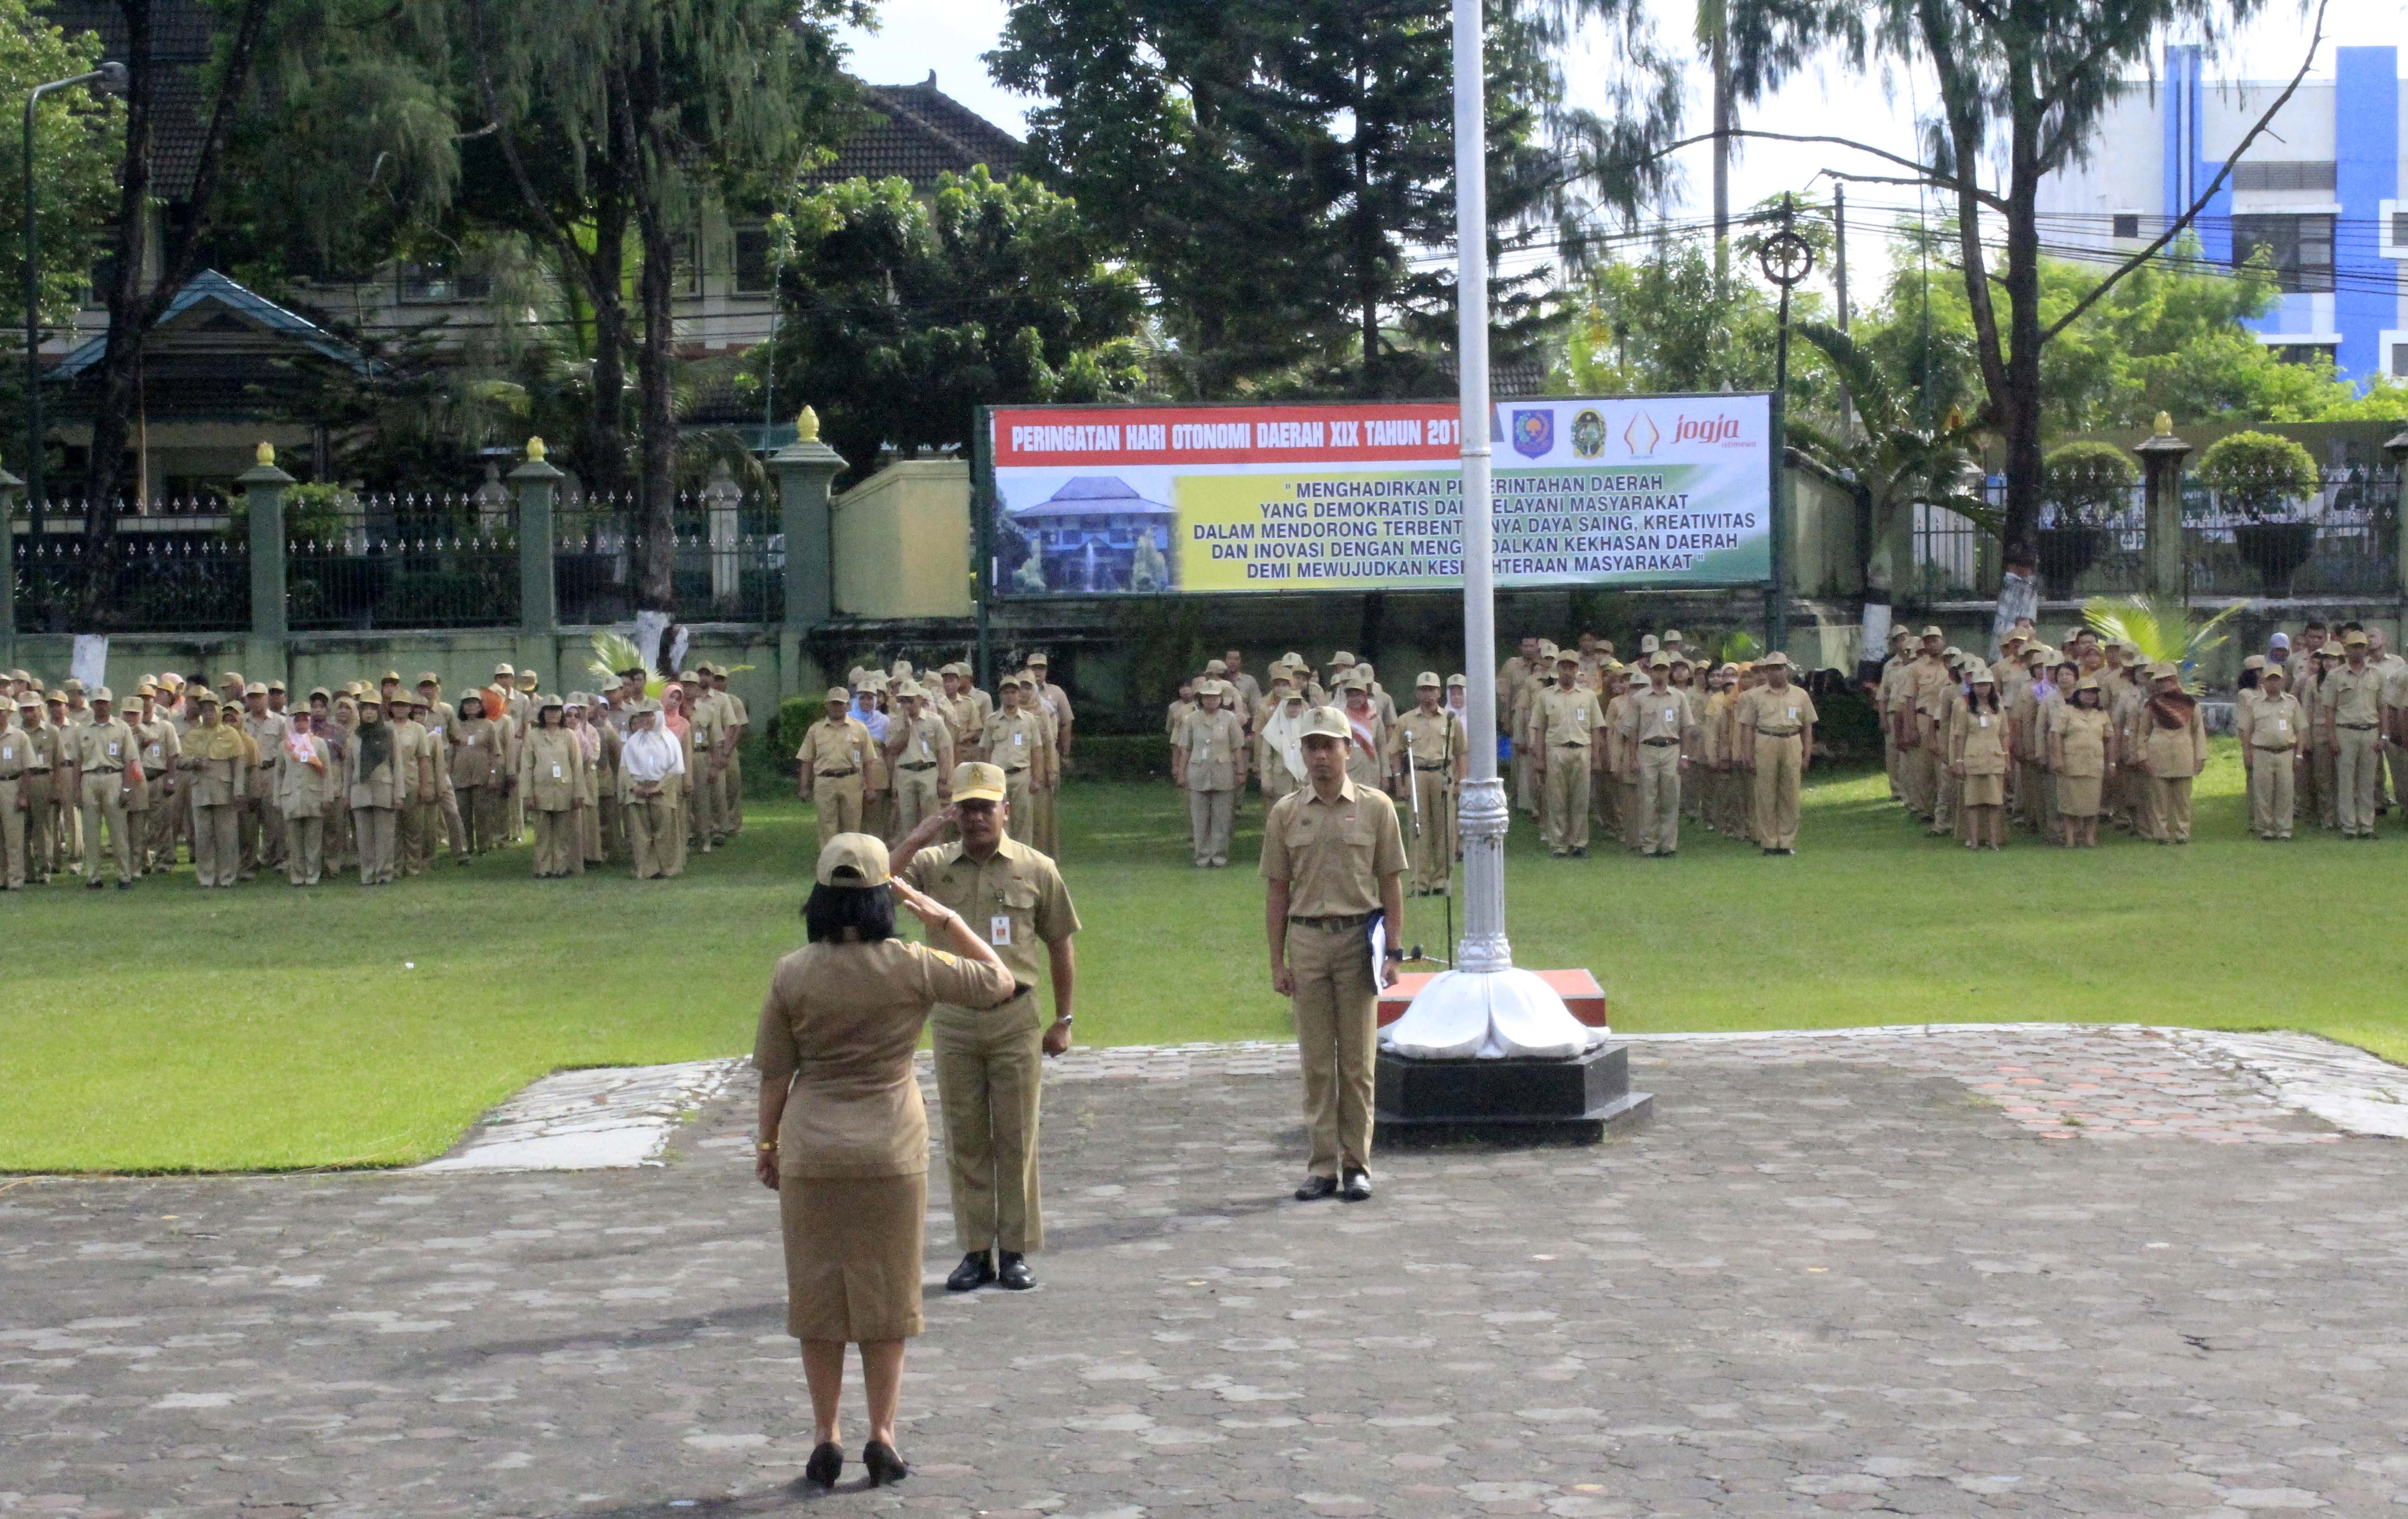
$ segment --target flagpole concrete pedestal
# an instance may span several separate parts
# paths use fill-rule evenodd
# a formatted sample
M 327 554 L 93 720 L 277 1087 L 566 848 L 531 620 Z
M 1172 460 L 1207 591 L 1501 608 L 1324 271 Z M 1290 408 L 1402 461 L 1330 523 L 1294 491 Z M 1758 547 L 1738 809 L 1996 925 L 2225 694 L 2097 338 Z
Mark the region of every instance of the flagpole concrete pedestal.
M 1597 1143 L 1608 1133 L 1635 1128 L 1652 1117 L 1653 1094 L 1630 1091 L 1627 1045 L 1601 1045 L 1571 1059 L 1483 1058 L 1407 1058 L 1383 1050 L 1377 1057 L 1374 1113 L 1375 1145 L 1383 1149 L 1419 1148 L 1465 1143 L 1510 1147 Z

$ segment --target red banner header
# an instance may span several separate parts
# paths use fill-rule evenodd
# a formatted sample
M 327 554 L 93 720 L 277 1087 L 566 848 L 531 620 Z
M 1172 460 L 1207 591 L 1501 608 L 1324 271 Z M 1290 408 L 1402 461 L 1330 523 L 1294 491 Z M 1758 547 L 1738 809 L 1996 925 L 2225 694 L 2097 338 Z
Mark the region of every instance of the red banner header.
M 1295 406 L 998 408 L 992 413 L 992 459 L 997 467 L 1084 466 L 1121 464 L 1221 464 L 1453 462 L 1461 456 L 1459 410 L 1446 403 L 1347 403 Z

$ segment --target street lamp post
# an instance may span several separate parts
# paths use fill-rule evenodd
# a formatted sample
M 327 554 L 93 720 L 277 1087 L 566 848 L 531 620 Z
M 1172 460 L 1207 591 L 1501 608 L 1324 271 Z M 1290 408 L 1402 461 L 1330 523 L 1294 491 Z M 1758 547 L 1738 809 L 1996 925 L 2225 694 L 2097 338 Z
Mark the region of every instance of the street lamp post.
M 93 70 L 36 86 L 27 96 L 23 119 L 24 188 L 23 274 L 25 308 L 26 405 L 28 441 L 25 479 L 33 544 L 41 544 L 45 515 L 44 441 L 38 353 L 40 322 L 37 224 L 37 181 L 35 163 L 36 109 L 40 97 L 54 91 L 92 82 L 111 93 L 123 90 L 128 75 L 124 64 L 110 60 Z

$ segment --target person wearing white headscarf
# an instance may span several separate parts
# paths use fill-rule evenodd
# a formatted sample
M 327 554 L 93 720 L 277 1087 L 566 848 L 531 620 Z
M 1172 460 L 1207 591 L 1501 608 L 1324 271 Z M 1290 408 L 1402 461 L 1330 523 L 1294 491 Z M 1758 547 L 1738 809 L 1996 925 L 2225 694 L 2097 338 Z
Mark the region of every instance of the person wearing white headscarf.
M 1262 791 L 1268 806 L 1296 790 L 1308 778 L 1301 748 L 1303 720 L 1309 709 L 1302 695 L 1292 690 L 1263 724 L 1260 742 L 1263 752 L 1260 769 Z

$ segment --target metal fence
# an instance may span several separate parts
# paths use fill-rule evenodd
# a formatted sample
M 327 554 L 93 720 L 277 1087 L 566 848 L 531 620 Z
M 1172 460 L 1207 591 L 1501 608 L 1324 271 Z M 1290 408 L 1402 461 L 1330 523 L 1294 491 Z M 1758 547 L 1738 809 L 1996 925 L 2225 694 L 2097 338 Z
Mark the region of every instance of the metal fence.
M 250 620 L 249 557 L 246 545 L 230 533 L 222 503 L 206 499 L 157 501 L 119 514 L 109 569 L 97 596 L 119 625 L 150 630 L 220 632 L 245 629 Z M 7 534 L 16 632 L 64 632 L 79 621 L 76 611 L 85 593 L 84 503 L 61 500 L 49 505 L 44 532 L 37 540 L 27 529 Z M 28 523 L 22 506 L 15 519 Z
M 686 621 L 777 622 L 783 618 L 783 548 L 776 502 L 756 493 L 743 493 L 731 485 L 681 494 L 672 511 L 670 569 L 676 603 Z M 640 511 L 628 497 L 589 497 L 563 502 L 555 510 L 554 562 L 561 621 L 566 625 L 624 623 L 634 614 L 649 546 Z
M 294 630 L 354 630 L 507 626 L 517 621 L 521 601 L 517 533 L 509 503 L 455 494 L 370 494 L 287 503 L 287 621 Z

